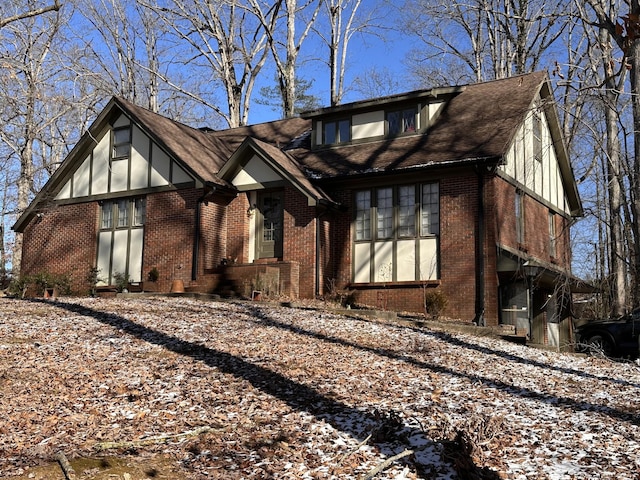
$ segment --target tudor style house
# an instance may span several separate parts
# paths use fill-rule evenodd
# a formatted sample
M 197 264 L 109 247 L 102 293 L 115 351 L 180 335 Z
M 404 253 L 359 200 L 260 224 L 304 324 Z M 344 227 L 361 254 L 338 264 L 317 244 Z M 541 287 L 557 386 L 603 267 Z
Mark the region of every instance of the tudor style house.
M 98 267 L 102 285 L 109 286 L 125 274 L 133 288 L 167 292 L 180 280 L 187 291 L 251 295 L 256 291 L 289 298 L 310 298 L 345 291 L 356 304 L 402 311 L 423 312 L 425 295 L 438 290 L 449 300 L 444 316 L 487 325 L 510 324 L 538 343 L 560 344 L 568 333 L 569 295 L 572 284 L 569 228 L 574 217 L 582 215 L 582 206 L 563 140 L 547 73 L 541 72 L 478 84 L 418 91 L 312 111 L 295 118 L 220 131 L 192 128 L 114 97 L 13 227 L 24 234 L 22 275 L 42 272 L 71 274 L 76 293 L 88 292 L 87 272 Z M 158 273 L 151 283 L 149 273 Z

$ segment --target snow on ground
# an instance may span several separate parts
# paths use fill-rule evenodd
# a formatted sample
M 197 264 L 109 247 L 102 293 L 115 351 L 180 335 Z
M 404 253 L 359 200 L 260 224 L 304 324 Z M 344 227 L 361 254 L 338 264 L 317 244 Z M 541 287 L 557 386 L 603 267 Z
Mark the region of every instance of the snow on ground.
M 375 479 L 459 478 L 560 479 L 637 479 L 640 468 L 639 396 L 640 370 L 636 364 L 538 350 L 488 337 L 482 338 L 342 316 L 317 310 L 280 307 L 259 303 L 205 302 L 181 298 L 156 297 L 133 299 L 71 298 L 52 302 L 0 299 L 0 478 L 21 474 L 30 466 L 49 461 L 61 450 L 70 458 L 113 454 L 141 456 L 170 455 L 186 479 L 215 478 L 339 479 L 360 478 L 377 468 Z M 105 442 L 129 442 L 107 452 Z M 159 436 L 171 436 L 167 442 L 144 442 Z M 199 435 L 187 435 L 203 426 L 211 429 Z

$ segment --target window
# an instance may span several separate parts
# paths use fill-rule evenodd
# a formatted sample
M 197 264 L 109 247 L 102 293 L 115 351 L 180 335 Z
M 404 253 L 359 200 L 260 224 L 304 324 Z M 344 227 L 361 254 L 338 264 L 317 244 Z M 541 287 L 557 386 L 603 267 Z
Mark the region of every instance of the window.
M 515 197 L 515 201 L 516 241 L 519 244 L 523 244 L 525 232 L 524 231 L 524 197 L 523 192 L 517 191 Z
M 350 120 L 346 119 L 335 121 L 325 122 L 324 127 L 324 144 L 328 145 L 333 144 L 349 142 L 351 139 L 351 127 Z
M 534 158 L 538 161 L 542 161 L 542 122 L 540 114 L 536 111 L 533 116 L 533 127 L 532 131 L 533 143 L 533 152 Z
M 140 227 L 144 225 L 145 221 L 145 198 L 138 198 L 136 199 L 122 199 L 102 202 L 101 215 L 101 230 L 110 230 L 114 229 L 114 219 L 117 219 L 115 229 L 134 227 Z
M 422 184 L 421 221 L 421 231 L 422 235 L 435 235 L 439 234 L 439 185 L 436 183 Z
M 557 252 L 556 251 L 556 235 L 555 218 L 555 214 L 550 211 L 548 216 L 549 224 L 549 253 L 551 258 L 556 257 Z
M 134 200 L 134 209 L 133 226 L 142 226 L 145 224 L 146 216 L 146 200 L 143 198 L 139 198 Z
M 376 236 L 379 240 L 393 237 L 393 192 L 392 188 L 382 188 L 377 190 L 377 225 Z
M 354 283 L 396 282 L 437 279 L 439 270 L 438 256 L 439 230 L 439 183 L 424 183 L 381 187 L 355 192 L 353 271 Z
M 415 236 L 416 214 L 416 195 L 415 188 L 412 184 L 411 186 L 403 186 L 399 187 L 398 210 L 398 237 L 411 237 Z
M 417 108 L 411 108 L 399 111 L 395 111 L 387 113 L 388 135 L 397 135 L 399 134 L 415 132 L 417 129 Z
M 129 155 L 131 143 L 131 133 L 130 127 L 125 127 L 123 128 L 117 128 L 113 130 L 113 147 L 112 158 L 118 158 L 126 157 Z
M 100 230 L 98 234 L 98 242 L 97 267 L 100 273 L 101 284 L 112 285 L 118 282 L 118 275 L 123 275 L 131 282 L 142 282 L 142 261 L 145 215 L 145 198 L 139 198 L 135 199 L 121 199 L 104 201 L 101 206 Z
M 362 240 L 371 240 L 371 192 L 367 190 L 368 191 L 360 191 L 356 193 L 356 208 L 355 231 L 355 237 L 357 241 Z

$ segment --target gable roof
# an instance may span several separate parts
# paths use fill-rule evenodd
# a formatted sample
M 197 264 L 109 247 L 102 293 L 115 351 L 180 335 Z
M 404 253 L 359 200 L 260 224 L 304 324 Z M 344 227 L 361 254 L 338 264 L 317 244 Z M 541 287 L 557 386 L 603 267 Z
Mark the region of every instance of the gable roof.
M 299 117 L 218 131 L 196 129 L 138 106 L 122 98 L 113 97 L 88 130 L 12 228 L 20 232 L 32 217 L 38 204 L 61 187 L 88 149 L 95 144 L 94 138 L 119 112 L 124 114 L 193 176 L 202 182 L 232 189 L 225 176 L 233 164 L 249 147 L 312 201 L 331 201 L 314 180 L 458 164 L 471 164 L 481 161 L 499 162 L 503 159 L 519 128 L 539 96 L 550 104 L 543 104 L 551 122 L 551 134 L 558 152 L 558 159 L 572 212 L 581 213 L 581 203 L 560 130 L 546 72 L 537 72 L 505 79 L 470 85 L 418 91 L 318 110 Z M 320 119 L 326 115 L 361 109 L 382 109 L 385 104 L 433 97 L 444 99 L 446 105 L 426 133 L 315 149 L 311 148 L 312 119 Z
M 467 86 L 452 91 L 452 95 L 434 124 L 425 134 L 404 136 L 376 141 L 315 150 L 296 149 L 292 154 L 300 163 L 320 177 L 330 177 L 396 170 L 456 162 L 486 159 L 499 159 L 504 156 L 517 130 L 532 107 L 534 101 L 547 79 L 545 71 Z M 430 91 L 423 91 L 424 96 L 433 96 Z M 388 97 L 385 103 L 394 98 Z
M 230 181 L 232 176 L 242 167 L 242 161 L 255 154 L 282 178 L 287 180 L 307 198 L 310 205 L 317 205 L 318 203 L 335 204 L 328 195 L 318 187 L 314 185 L 304 173 L 297 162 L 284 151 L 277 147 L 252 137 L 248 136 L 220 171 L 219 176 L 223 179 Z

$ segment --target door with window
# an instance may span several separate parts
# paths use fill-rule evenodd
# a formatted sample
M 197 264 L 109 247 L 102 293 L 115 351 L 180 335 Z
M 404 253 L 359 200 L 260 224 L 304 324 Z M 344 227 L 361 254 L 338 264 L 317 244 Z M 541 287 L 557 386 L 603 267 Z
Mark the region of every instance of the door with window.
M 263 258 L 282 257 L 283 253 L 283 200 L 284 196 L 282 191 L 270 191 L 266 192 L 258 192 L 257 199 L 257 211 L 256 224 L 257 228 L 256 237 L 256 258 Z
M 100 284 L 113 285 L 117 283 L 118 277 L 127 279 L 131 282 L 140 282 L 142 278 L 142 264 L 145 212 L 145 198 L 140 198 L 103 201 L 101 209 L 100 230 L 98 237 L 98 248 L 97 261 L 98 275 L 101 280 Z

